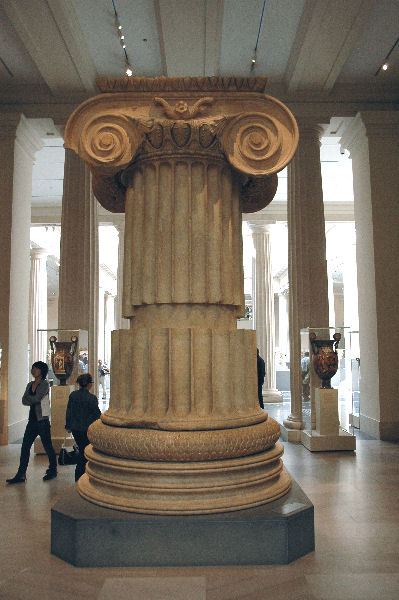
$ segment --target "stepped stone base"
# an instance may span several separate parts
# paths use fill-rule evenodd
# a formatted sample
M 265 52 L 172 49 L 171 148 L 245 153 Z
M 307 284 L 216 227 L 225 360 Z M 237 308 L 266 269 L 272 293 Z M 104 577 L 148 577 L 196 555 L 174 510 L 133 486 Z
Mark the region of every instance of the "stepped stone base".
M 86 501 L 73 489 L 54 505 L 52 510 L 51 527 L 51 553 L 76 566 L 89 567 L 172 566 L 286 564 L 314 550 L 314 512 L 313 505 L 298 485 L 294 481 L 291 490 L 283 497 L 271 503 L 246 510 L 208 515 L 171 516 L 147 515 L 123 512 L 104 508 Z
M 340 428 L 338 434 L 339 435 L 321 435 L 315 430 L 305 430 L 301 431 L 301 442 L 306 448 L 312 452 L 325 451 L 356 451 L 356 437 L 353 435 Z

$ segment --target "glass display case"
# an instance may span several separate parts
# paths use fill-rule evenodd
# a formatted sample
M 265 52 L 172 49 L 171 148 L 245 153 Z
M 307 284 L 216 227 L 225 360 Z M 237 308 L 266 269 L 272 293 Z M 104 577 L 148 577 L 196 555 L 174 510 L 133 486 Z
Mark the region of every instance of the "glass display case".
M 301 347 L 301 369 L 303 418 L 306 428 L 316 429 L 315 398 L 315 388 L 338 389 L 338 406 L 340 426 L 346 429 L 349 424 L 349 416 L 352 405 L 352 390 L 351 373 L 346 361 L 346 357 L 350 351 L 350 333 L 348 327 L 329 327 L 324 328 L 310 327 L 301 329 L 300 333 Z
M 355 428 L 360 429 L 360 379 L 361 375 L 360 370 L 360 356 L 359 335 L 359 331 L 350 331 L 351 349 L 349 360 L 350 367 L 352 375 L 352 409 L 349 417 L 350 425 Z
M 58 454 L 65 440 L 65 416 L 69 395 L 75 388 L 76 380 L 79 375 L 88 371 L 88 330 L 52 329 L 45 330 L 38 330 L 38 335 L 43 348 L 47 348 L 46 361 L 49 367 L 48 377 L 50 384 L 50 404 L 51 432 L 54 449 Z M 38 438 L 35 442 L 35 453 L 44 453 L 40 440 Z M 66 445 L 72 445 L 71 437 L 67 436 Z

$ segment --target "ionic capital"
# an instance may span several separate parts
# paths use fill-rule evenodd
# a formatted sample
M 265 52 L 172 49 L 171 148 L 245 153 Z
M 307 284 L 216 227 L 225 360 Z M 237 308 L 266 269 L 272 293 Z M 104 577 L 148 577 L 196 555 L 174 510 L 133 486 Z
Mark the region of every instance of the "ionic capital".
M 92 98 L 78 108 L 69 119 L 65 133 L 65 146 L 74 150 L 90 167 L 93 173 L 93 189 L 100 203 L 111 212 L 123 212 L 125 188 L 129 178 L 122 174 L 133 161 L 146 159 L 157 160 L 172 156 L 183 156 L 189 160 L 226 160 L 243 178 L 241 195 L 244 212 L 254 212 L 266 206 L 274 196 L 277 185 L 277 174 L 291 161 L 298 143 L 298 130 L 295 119 L 287 107 L 276 99 L 261 93 L 266 81 L 255 78 L 207 78 L 177 79 L 166 85 L 162 78 L 139 81 L 122 93 L 124 82 L 109 82 L 106 91 L 111 92 Z

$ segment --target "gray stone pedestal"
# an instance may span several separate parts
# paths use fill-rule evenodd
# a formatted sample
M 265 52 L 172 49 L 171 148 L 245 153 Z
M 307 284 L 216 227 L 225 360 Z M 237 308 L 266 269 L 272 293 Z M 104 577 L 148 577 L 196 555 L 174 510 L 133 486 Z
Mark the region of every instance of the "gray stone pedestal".
M 159 516 L 122 512 L 104 508 L 84 501 L 73 488 L 52 509 L 51 528 L 51 553 L 76 566 L 89 567 L 172 566 L 286 564 L 314 550 L 314 506 L 294 481 L 291 491 L 279 500 L 251 509 L 219 514 L 184 516 Z

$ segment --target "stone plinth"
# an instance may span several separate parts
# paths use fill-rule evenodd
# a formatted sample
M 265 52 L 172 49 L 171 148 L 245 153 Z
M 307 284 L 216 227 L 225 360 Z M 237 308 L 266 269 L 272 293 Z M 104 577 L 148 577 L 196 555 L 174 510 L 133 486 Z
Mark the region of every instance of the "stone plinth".
M 125 212 L 125 232 L 122 316 L 130 321 L 130 328 L 112 333 L 112 370 L 110 407 L 89 431 L 92 446 L 87 449 L 88 463 L 86 474 L 79 482 L 78 491 L 83 497 L 99 505 L 142 513 L 178 514 L 225 512 L 270 502 L 289 492 L 291 481 L 282 464 L 278 425 L 259 408 L 257 395 L 255 331 L 237 331 L 236 320 L 244 312 L 241 213 L 258 211 L 271 201 L 277 189 L 277 172 L 283 169 L 295 153 L 298 137 L 295 119 L 282 103 L 264 94 L 265 78 L 135 78 L 131 79 L 98 81 L 100 89 L 106 93 L 83 103 L 69 119 L 65 133 L 65 146 L 75 151 L 90 166 L 95 195 L 104 207 L 114 212 Z
M 282 498 L 264 506 L 222 514 L 183 516 L 149 516 L 106 509 L 84 501 L 73 489 L 54 505 L 52 511 L 52 528 L 51 550 L 53 554 L 78 567 L 187 566 L 265 564 L 286 564 L 314 550 L 313 506 L 299 486 L 294 482 L 290 491 Z
M 331 435 L 335 436 L 338 435 L 339 429 L 338 402 L 338 390 L 333 388 L 327 389 L 316 388 L 315 393 L 316 423 L 316 430 L 319 435 Z
M 315 388 L 315 395 L 316 419 L 316 430 L 305 430 L 301 431 L 301 442 L 309 451 L 333 451 L 348 450 L 352 451 L 356 449 L 356 437 L 342 429 L 339 424 L 338 405 L 338 390 L 333 388 Z

